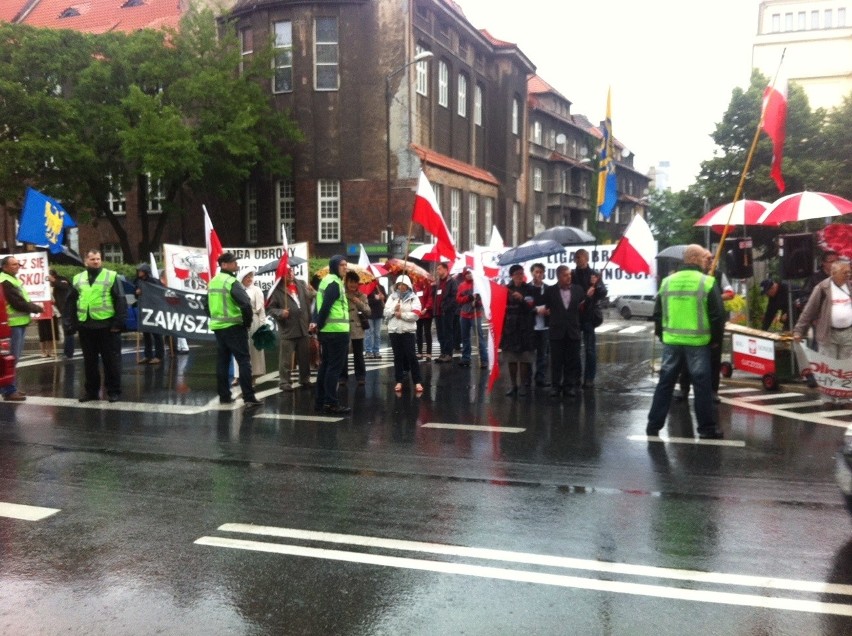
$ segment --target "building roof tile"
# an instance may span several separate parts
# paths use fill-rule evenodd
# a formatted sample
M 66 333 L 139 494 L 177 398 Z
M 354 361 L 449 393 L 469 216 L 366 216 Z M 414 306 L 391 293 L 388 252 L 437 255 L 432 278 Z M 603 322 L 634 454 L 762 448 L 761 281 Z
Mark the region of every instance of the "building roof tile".
M 414 151 L 420 158 L 422 162 L 490 184 L 499 186 L 499 182 L 493 174 L 486 170 L 437 152 L 433 150 L 414 143 L 410 145 Z
M 64 28 L 93 33 L 103 33 L 113 31 L 133 31 L 145 28 L 177 27 L 181 16 L 180 3 L 175 0 L 40 0 L 22 22 L 27 25 L 48 28 Z

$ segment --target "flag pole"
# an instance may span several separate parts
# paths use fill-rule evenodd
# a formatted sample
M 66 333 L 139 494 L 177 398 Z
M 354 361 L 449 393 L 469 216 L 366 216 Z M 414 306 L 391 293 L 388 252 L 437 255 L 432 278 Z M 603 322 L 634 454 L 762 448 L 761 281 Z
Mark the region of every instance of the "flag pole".
M 756 129 L 737 188 L 734 195 L 728 219 L 723 231 L 713 260 L 709 270 L 710 275 L 714 274 L 724 248 L 724 242 L 729 232 L 730 224 L 735 205 L 742 195 L 744 185 L 756 148 L 764 121 L 765 115 L 765 104 L 762 103 L 760 117 Z M 786 47 L 782 50 L 782 54 L 774 77 L 771 86 L 774 89 L 786 52 Z

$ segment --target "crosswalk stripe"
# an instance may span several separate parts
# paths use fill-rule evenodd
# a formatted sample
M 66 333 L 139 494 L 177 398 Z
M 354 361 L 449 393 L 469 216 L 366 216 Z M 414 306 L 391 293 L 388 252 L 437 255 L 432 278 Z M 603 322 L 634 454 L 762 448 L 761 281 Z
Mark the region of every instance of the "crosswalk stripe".
M 631 334 L 640 332 L 644 331 L 648 328 L 644 326 L 632 326 L 621 330 L 617 333 L 622 334 Z
M 38 521 L 60 512 L 60 509 L 49 508 L 18 504 L 4 502 L 0 502 L 0 517 L 10 518 L 28 521 Z
M 328 422 L 334 423 L 342 421 L 346 418 L 335 417 L 282 413 L 273 414 L 265 413 L 259 413 L 254 415 L 254 419 L 273 419 L 284 420 L 305 421 Z
M 745 442 L 737 440 L 718 440 L 693 438 L 675 437 L 658 437 L 643 435 L 630 435 L 627 439 L 631 441 L 665 443 L 701 445 L 723 446 L 734 447 L 745 447 Z
M 719 394 L 732 394 L 745 393 L 756 392 L 760 390 L 752 387 L 736 387 L 734 388 L 725 388 L 718 391 Z
M 604 333 L 618 329 L 622 326 L 617 323 L 609 323 L 607 324 L 603 324 L 595 329 L 595 333 L 599 334 Z
M 421 428 L 460 430 L 487 432 L 516 433 L 524 432 L 526 428 L 493 426 L 444 423 L 426 423 L 421 425 Z
M 804 408 L 823 405 L 825 403 L 821 400 L 814 400 L 812 401 L 807 401 L 784 404 L 777 405 L 775 408 L 792 410 L 800 408 Z
M 792 397 L 801 397 L 805 394 L 794 392 L 790 392 L 786 393 L 762 393 L 764 394 L 734 398 L 740 402 L 765 401 L 770 401 L 789 398 Z

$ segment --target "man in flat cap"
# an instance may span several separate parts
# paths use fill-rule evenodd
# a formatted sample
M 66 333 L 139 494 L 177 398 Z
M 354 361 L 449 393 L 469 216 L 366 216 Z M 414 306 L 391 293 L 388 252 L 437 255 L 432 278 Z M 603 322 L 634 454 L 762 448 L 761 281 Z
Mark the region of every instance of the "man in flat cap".
M 208 308 L 210 319 L 209 326 L 216 336 L 217 350 L 216 366 L 217 390 L 221 404 L 233 403 L 228 377 L 231 355 L 235 358 L 239 371 L 239 381 L 244 403 L 248 406 L 256 406 L 263 403 L 256 398 L 251 382 L 252 376 L 250 357 L 248 346 L 248 330 L 252 320 L 252 311 L 251 302 L 243 286 L 237 283 L 236 273 L 238 269 L 237 257 L 232 252 L 225 252 L 218 257 L 219 273 L 211 279 L 208 288 Z

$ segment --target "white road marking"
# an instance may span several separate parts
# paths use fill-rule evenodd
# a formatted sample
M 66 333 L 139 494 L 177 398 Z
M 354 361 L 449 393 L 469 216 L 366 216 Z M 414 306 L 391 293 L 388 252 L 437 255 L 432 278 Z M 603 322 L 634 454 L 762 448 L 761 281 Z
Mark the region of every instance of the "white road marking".
M 457 424 L 446 423 L 427 423 L 421 425 L 421 428 L 463 430 L 485 432 L 520 433 L 525 431 L 525 428 L 478 425 Z
M 627 439 L 631 441 L 684 444 L 707 445 L 738 447 L 745 447 L 745 442 L 736 440 L 726 440 L 722 439 L 718 440 L 694 438 L 670 437 L 658 437 L 643 435 L 630 435 Z
M 620 334 L 631 334 L 640 332 L 644 331 L 648 328 L 644 326 L 630 326 L 617 332 Z
M 789 398 L 790 397 L 801 397 L 805 394 L 794 392 L 789 392 L 787 393 L 768 393 L 757 395 L 753 395 L 742 397 L 738 397 L 735 399 L 739 402 L 764 401 L 770 401 Z
M 595 329 L 595 333 L 599 334 L 604 333 L 618 329 L 623 325 L 615 323 L 609 323 L 607 324 L 603 324 Z
M 0 517 L 10 518 L 29 521 L 38 521 L 60 512 L 60 509 L 33 506 L 3 502 L 0 502 Z
M 807 592 L 852 595 L 852 585 L 725 573 L 708 572 L 566 557 L 446 544 L 384 538 L 238 523 L 226 523 L 216 529 L 220 531 L 308 541 L 315 541 L 354 546 L 472 558 L 571 569 L 698 582 Z
M 815 400 L 813 401 L 806 401 L 783 404 L 777 405 L 776 408 L 783 409 L 794 410 L 792 409 L 805 408 L 815 406 L 823 405 L 825 403 L 820 400 Z
M 346 418 L 337 417 L 307 415 L 283 413 L 272 414 L 262 413 L 254 414 L 254 418 L 284 420 L 305 421 L 328 422 L 334 423 L 342 421 Z
M 759 391 L 759 389 L 751 387 L 734 387 L 730 388 L 719 389 L 718 393 L 721 394 L 747 393 L 755 392 Z
M 581 589 L 702 602 L 846 616 L 852 616 L 852 605 L 795 599 L 703 590 L 695 590 L 644 584 L 612 581 L 476 565 L 460 564 L 429 560 L 387 556 L 227 538 L 205 536 L 196 540 L 195 544 L 346 562 L 479 577 Z
M 828 415 L 829 412 L 824 413 L 795 413 L 779 406 L 772 406 L 743 401 L 742 398 L 728 398 L 719 396 L 722 402 L 737 407 L 796 420 L 845 428 L 849 426 L 850 422 L 838 421 L 832 420 Z M 831 413 L 841 413 L 839 411 Z

